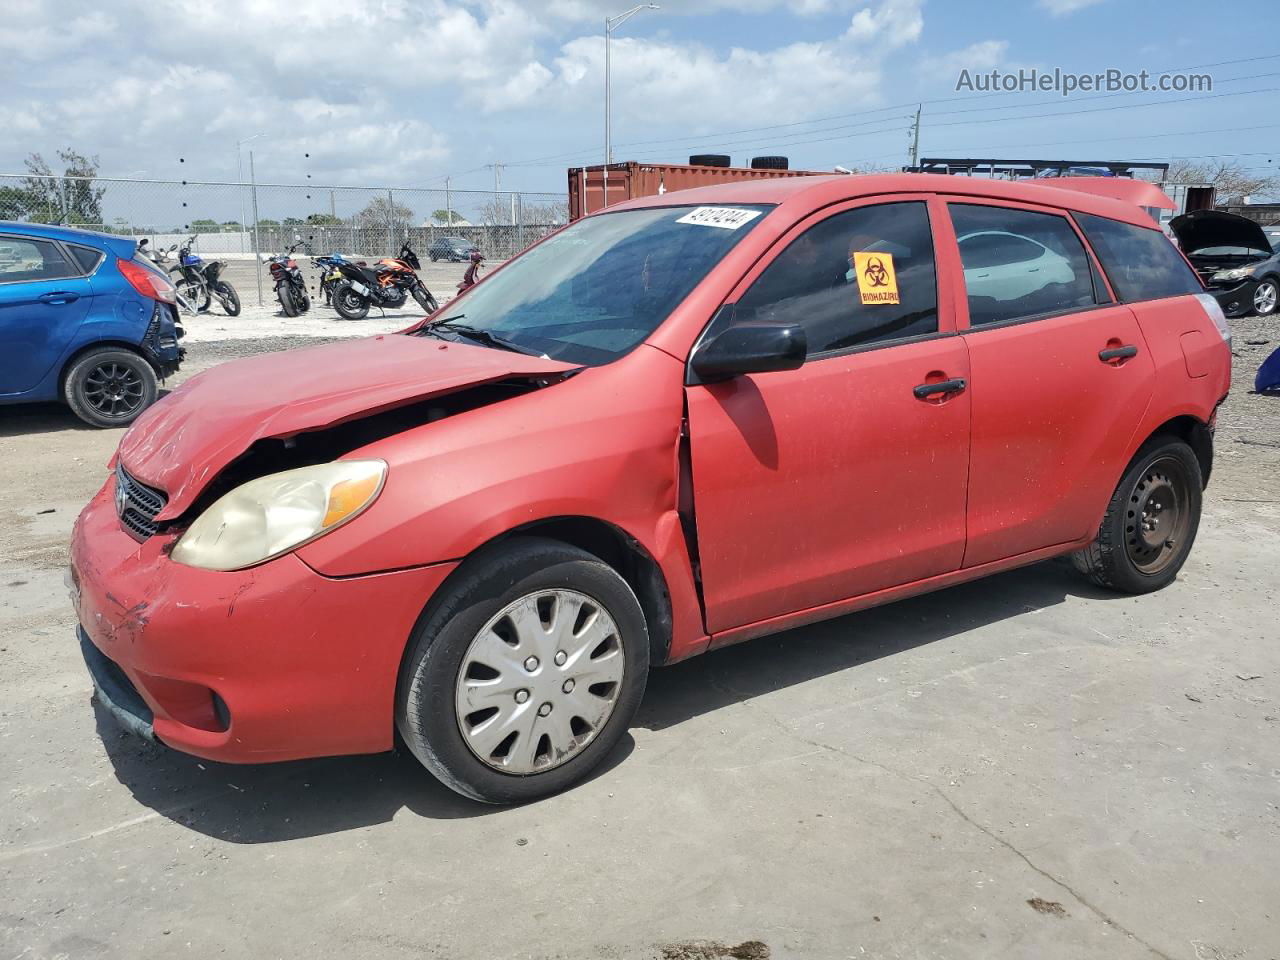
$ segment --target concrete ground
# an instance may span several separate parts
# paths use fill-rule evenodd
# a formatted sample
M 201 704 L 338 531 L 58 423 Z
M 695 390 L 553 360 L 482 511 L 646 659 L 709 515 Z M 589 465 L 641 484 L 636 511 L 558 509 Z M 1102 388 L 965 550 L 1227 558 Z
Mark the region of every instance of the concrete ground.
M 387 755 L 241 768 L 200 762 L 122 734 L 93 704 L 62 579 L 71 520 L 101 482 L 119 433 L 83 429 L 56 407 L 5 410 L 0 421 L 0 812 L 0 960 L 65 957 L 656 958 L 1135 958 L 1280 958 L 1280 400 L 1246 395 L 1259 360 L 1280 343 L 1280 320 L 1237 322 L 1237 385 L 1220 421 L 1218 459 L 1198 543 L 1178 582 L 1158 594 L 1134 599 L 1101 593 L 1056 561 L 718 652 L 654 673 L 639 717 L 618 751 L 587 784 L 552 799 L 511 809 L 478 806 L 448 792 L 405 756 Z M 238 354 L 297 345 L 298 338 L 195 342 L 185 375 Z

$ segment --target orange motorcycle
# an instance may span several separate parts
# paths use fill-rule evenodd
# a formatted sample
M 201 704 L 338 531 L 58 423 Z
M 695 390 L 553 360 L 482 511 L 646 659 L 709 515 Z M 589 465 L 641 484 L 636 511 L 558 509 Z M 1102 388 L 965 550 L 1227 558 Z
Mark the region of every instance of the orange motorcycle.
M 437 301 L 417 274 L 422 265 L 406 239 L 400 250 L 398 257 L 382 259 L 374 266 L 346 261 L 334 265 L 342 277 L 333 290 L 332 302 L 338 313 L 346 320 L 359 320 L 365 318 L 371 305 L 383 308 L 400 309 L 410 296 L 429 314 L 438 308 Z

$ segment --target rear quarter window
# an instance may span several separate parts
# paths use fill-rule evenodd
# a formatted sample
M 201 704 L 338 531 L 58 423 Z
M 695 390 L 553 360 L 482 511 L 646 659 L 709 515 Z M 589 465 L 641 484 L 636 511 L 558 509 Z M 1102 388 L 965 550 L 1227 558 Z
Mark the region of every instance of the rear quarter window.
M 1203 292 L 1203 287 L 1194 272 L 1172 244 L 1160 231 L 1092 215 L 1076 213 L 1076 219 L 1099 258 L 1119 298 L 1125 302 L 1159 299 Z
M 85 275 L 92 274 L 103 258 L 102 252 L 92 248 L 73 244 L 68 244 L 67 246 L 72 256 Z

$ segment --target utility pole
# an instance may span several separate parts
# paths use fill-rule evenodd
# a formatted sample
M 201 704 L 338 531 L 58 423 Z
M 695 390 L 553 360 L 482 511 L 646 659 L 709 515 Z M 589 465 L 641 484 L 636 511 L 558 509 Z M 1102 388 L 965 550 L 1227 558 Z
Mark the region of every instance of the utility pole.
M 493 207 L 495 219 L 499 214 L 498 194 L 500 193 L 501 170 L 505 163 L 495 162 L 486 166 L 492 168 L 494 172 L 494 190 Z
M 256 178 L 254 162 L 254 153 L 250 149 L 250 173 L 252 208 L 254 224 L 254 238 L 255 272 L 257 283 L 258 303 L 261 308 L 263 304 L 263 295 L 259 224 L 258 202 L 256 188 Z
M 606 17 L 604 21 L 604 88 L 605 134 L 604 164 L 602 174 L 602 206 L 607 206 L 609 201 L 608 192 L 608 181 L 609 167 L 612 163 L 611 136 L 611 41 L 612 31 L 638 12 L 645 9 L 656 10 L 660 8 L 657 4 L 647 3 L 638 5 L 615 17 Z
M 445 177 L 446 191 L 446 205 L 447 223 L 449 227 L 452 227 L 451 183 L 451 177 Z
M 918 166 L 919 156 L 919 146 L 922 104 L 919 104 L 916 112 L 912 129 L 912 141 L 910 157 L 910 165 L 914 168 Z

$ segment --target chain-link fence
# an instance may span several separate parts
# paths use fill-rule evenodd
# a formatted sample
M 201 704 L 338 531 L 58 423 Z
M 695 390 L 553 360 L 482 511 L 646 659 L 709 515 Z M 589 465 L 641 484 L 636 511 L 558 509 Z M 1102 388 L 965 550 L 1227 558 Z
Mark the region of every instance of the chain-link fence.
M 67 177 L 0 174 L 0 220 L 63 223 L 105 232 L 148 238 L 160 248 L 198 233 L 200 253 L 236 256 L 279 252 L 301 240 L 312 254 L 339 252 L 349 256 L 374 258 L 395 255 L 407 239 L 425 262 L 437 241 L 454 236 L 477 245 L 489 260 L 502 261 L 567 222 L 567 201 L 563 194 L 371 187 Z

